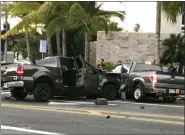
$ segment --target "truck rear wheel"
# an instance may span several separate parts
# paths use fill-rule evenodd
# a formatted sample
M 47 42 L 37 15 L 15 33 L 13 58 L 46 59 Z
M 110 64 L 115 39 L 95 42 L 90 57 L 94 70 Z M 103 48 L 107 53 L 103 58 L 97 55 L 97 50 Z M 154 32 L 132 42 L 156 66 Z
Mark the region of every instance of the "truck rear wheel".
M 46 83 L 40 83 L 36 84 L 33 94 L 35 101 L 40 102 L 47 102 L 52 96 L 52 90 L 50 86 Z
M 134 89 L 133 98 L 134 96 L 135 101 L 143 101 L 145 98 L 144 91 L 141 85 L 137 85 Z
M 107 99 L 110 100 L 114 100 L 115 99 L 117 95 L 117 91 L 116 87 L 112 84 L 106 84 L 103 89 L 102 97 Z
M 12 89 L 11 90 L 11 95 L 17 100 L 23 100 L 27 97 L 28 93 L 24 91 L 24 88 L 14 88 Z

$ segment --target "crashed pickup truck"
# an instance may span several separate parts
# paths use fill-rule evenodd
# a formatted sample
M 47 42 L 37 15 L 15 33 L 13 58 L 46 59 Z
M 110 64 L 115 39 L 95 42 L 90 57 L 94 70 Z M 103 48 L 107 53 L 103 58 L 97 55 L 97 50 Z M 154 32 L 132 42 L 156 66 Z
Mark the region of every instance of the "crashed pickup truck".
M 180 95 L 184 95 L 185 87 L 185 78 L 183 74 L 179 74 L 168 72 L 162 72 L 160 66 L 149 64 L 144 63 L 146 62 L 128 62 L 117 65 L 109 74 L 116 77 L 118 81 L 120 88 L 119 93 L 122 99 L 124 96 L 126 90 L 126 93 L 132 96 L 133 96 L 136 101 L 141 101 L 149 97 L 157 98 L 162 97 L 165 101 L 174 102 L 177 98 Z
M 117 80 L 110 76 L 102 76 L 98 71 L 98 70 L 88 63 L 83 60 L 80 56 L 75 58 L 62 57 L 58 56 L 54 56 L 38 61 L 36 65 L 28 64 L 13 64 L 5 65 L 1 67 L 1 81 L 2 85 L 11 89 L 11 93 L 13 97 L 19 100 L 23 100 L 28 94 L 33 95 L 34 99 L 39 102 L 47 101 L 54 96 L 74 96 L 99 97 L 103 97 L 112 100 L 116 98 L 119 88 Z

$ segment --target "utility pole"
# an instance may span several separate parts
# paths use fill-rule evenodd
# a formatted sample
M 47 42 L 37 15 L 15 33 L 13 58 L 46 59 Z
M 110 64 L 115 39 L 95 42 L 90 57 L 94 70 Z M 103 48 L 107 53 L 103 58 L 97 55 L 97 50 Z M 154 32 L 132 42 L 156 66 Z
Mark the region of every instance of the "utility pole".
M 1 17 L 1 0 L 0 2 L 0 19 Z M 0 36 L 1 34 L 1 25 L 0 27 Z M 1 91 L 1 82 L 0 84 L 0 93 Z M 1 41 L 0 43 L 0 49 L 1 47 Z M 0 20 L 0 25 L 1 23 L 1 18 Z M 1 54 L 0 56 L 0 61 L 1 59 Z M 1 102 L 1 98 L 0 99 L 0 104 Z M 0 120 L 0 124 L 1 126 L 1 122 Z M 0 76 L 0 81 L 1 79 L 1 78 Z M 0 67 L 1 69 L 1 64 Z M 1 40 L 1 36 L 0 38 Z M 0 131 L 1 133 L 1 129 Z M 2 52 L 1 51 L 1 53 L 2 53 Z M 1 75 L 1 72 L 0 74 Z M 1 96 L 1 93 L 0 95 Z
M 6 64 L 7 62 L 7 52 L 8 40 L 9 39 L 5 38 L 5 42 L 4 51 L 4 60 Z M 9 28 L 8 23 L 8 11 L 6 5 L 5 6 L 5 24 L 6 28 L 5 29 L 7 33 L 8 30 L 8 26 Z

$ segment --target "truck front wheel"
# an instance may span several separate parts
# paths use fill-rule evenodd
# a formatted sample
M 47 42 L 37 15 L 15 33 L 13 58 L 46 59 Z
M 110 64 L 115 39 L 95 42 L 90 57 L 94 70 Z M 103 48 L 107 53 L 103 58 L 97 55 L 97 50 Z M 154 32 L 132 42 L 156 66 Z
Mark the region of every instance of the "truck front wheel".
M 110 100 L 114 100 L 116 98 L 117 94 L 117 90 L 115 85 L 111 84 L 106 84 L 103 89 L 102 93 L 102 97 L 107 99 Z
M 23 100 L 27 97 L 28 93 L 24 91 L 24 88 L 12 88 L 11 91 L 11 95 L 17 100 Z
M 52 90 L 50 86 L 46 83 L 40 83 L 36 84 L 33 94 L 35 101 L 40 102 L 47 102 L 52 96 Z

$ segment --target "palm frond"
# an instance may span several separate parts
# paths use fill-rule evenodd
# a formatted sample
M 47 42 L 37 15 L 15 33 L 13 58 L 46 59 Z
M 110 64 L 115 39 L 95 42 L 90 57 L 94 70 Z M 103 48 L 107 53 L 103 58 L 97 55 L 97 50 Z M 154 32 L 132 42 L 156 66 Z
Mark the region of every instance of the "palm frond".
M 104 29 L 106 34 L 108 34 L 108 22 L 106 17 L 104 16 L 94 16 L 91 20 L 91 24 L 94 25 L 98 25 L 103 26 Z
M 121 20 L 123 21 L 125 19 L 126 13 L 125 11 L 106 11 L 103 10 L 99 11 L 97 15 L 101 15 L 106 16 L 110 18 L 111 17 L 117 17 Z
M 168 2 L 166 1 L 161 3 L 162 7 L 162 11 L 164 12 L 167 19 L 169 21 L 172 23 L 176 23 L 177 21 L 178 14 L 179 15 L 183 13 L 183 2 L 177 1 L 178 2 L 174 1 L 172 2 L 168 1 Z
M 30 12 L 35 11 L 43 4 L 36 2 L 17 2 L 15 3 L 14 3 L 12 7 L 9 12 L 11 12 L 9 13 L 13 16 L 19 16 L 23 15 L 23 16 L 30 13 Z
M 13 35 L 19 33 L 21 31 L 27 30 L 29 29 L 31 24 L 37 24 L 41 22 L 39 21 L 43 19 L 42 18 L 38 18 L 42 16 L 38 16 L 37 12 L 32 11 L 32 12 L 23 17 L 21 22 L 20 22 L 6 33 L 2 36 L 6 37 L 10 35 Z
M 66 17 L 62 17 L 60 16 L 54 19 L 54 20 L 49 23 L 49 25 L 48 25 L 46 30 L 49 35 L 50 36 L 51 36 L 56 32 L 60 31 L 62 29 L 66 29 L 67 27 Z
M 74 3 L 71 7 L 69 11 L 69 21 L 72 25 L 74 23 L 72 22 L 81 21 L 79 20 L 84 20 L 84 19 L 86 15 L 86 13 L 82 6 L 78 3 Z

